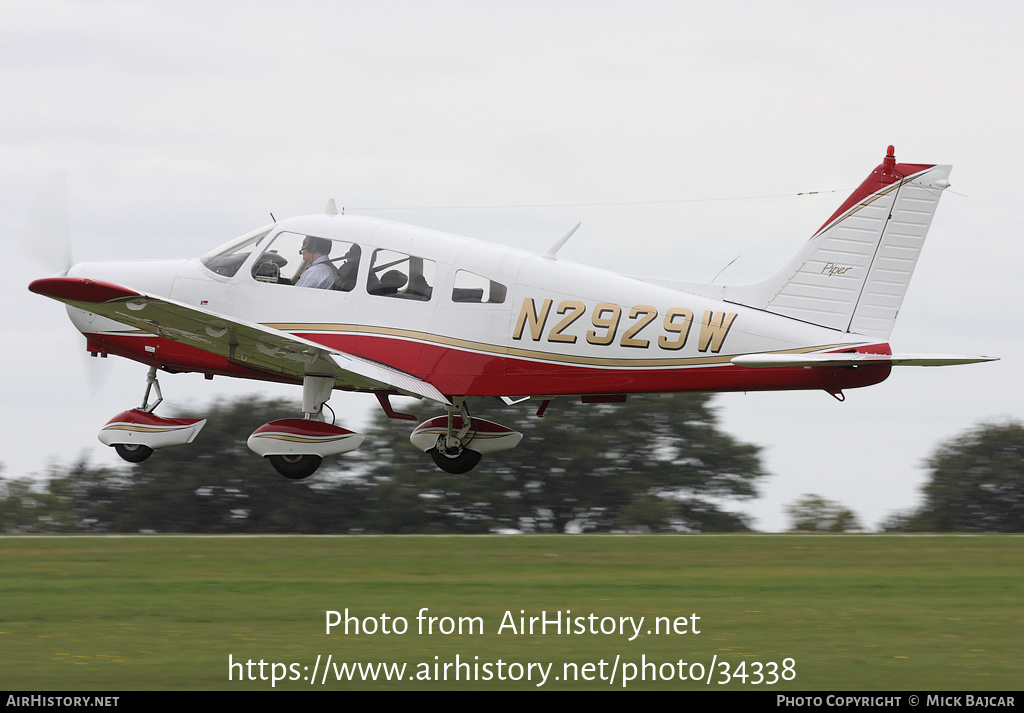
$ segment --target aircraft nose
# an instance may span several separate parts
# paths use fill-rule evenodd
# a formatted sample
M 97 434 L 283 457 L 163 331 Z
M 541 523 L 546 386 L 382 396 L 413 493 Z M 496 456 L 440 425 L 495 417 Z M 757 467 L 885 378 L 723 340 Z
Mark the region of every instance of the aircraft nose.
M 78 263 L 70 266 L 59 276 L 76 277 L 80 277 L 84 276 L 82 272 L 81 268 L 84 263 Z
M 174 280 L 185 260 L 146 261 L 89 262 L 77 263 L 66 272 L 68 277 L 88 278 L 110 283 L 160 296 L 170 296 Z

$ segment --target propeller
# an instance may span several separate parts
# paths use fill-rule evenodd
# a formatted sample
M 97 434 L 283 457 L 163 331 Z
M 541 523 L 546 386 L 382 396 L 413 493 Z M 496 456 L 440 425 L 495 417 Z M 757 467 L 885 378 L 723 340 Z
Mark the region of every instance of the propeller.
M 64 275 L 72 265 L 68 202 L 68 183 L 66 170 L 57 170 L 48 176 L 29 213 L 22 244 L 25 253 L 54 273 Z
M 47 176 L 29 211 L 22 239 L 23 252 L 44 270 L 55 276 L 65 276 L 73 264 L 69 212 L 69 195 L 67 170 L 56 170 Z M 110 369 L 88 355 L 82 342 L 83 337 L 74 340 L 74 351 L 84 356 L 83 369 L 90 397 L 95 397 L 109 377 Z M 72 338 L 65 324 L 60 328 Z

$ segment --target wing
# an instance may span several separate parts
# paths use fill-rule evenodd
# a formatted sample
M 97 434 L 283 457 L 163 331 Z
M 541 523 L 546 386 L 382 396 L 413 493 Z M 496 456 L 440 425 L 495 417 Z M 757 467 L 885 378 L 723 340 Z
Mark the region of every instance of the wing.
M 315 342 L 297 337 L 282 331 L 243 321 L 169 299 L 152 295 L 111 283 L 83 278 L 57 277 L 37 280 L 28 285 L 31 291 L 138 329 L 218 355 L 261 371 L 301 381 L 305 375 L 332 376 L 337 387 L 379 391 L 396 390 L 407 395 L 425 397 L 446 404 L 450 401 L 431 384 L 417 377 L 382 364 L 331 349 Z
M 730 359 L 733 364 L 746 367 L 836 367 L 864 365 L 874 363 L 888 363 L 894 366 L 944 366 L 993 361 L 998 358 L 980 356 L 960 355 L 898 354 L 894 355 L 859 353 L 839 353 L 833 352 L 810 354 L 772 354 L 768 353 L 741 355 Z

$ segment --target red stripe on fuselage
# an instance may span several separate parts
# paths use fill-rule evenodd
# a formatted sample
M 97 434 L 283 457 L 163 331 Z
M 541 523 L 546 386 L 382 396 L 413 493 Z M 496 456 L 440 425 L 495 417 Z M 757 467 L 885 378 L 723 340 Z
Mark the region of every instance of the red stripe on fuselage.
M 544 362 L 496 354 L 480 353 L 411 340 L 370 335 L 300 333 L 296 335 L 345 353 L 370 359 L 422 378 L 447 395 L 509 396 L 671 392 L 678 391 L 743 391 L 824 389 L 832 392 L 875 384 L 887 379 L 892 367 L 887 363 L 853 367 L 806 368 L 802 367 L 748 368 L 728 364 L 664 368 L 630 367 L 602 367 Z M 221 356 L 152 335 L 119 335 L 87 334 L 89 350 L 108 352 L 172 371 L 188 371 L 250 379 L 298 383 L 236 364 Z

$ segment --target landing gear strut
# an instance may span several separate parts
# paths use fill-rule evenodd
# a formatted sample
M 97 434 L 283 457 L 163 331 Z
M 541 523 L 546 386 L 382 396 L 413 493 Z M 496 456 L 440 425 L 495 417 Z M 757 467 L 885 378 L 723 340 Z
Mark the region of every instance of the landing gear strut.
M 173 419 L 156 416 L 153 412 L 163 399 L 156 373 L 156 367 L 150 367 L 147 377 L 147 384 L 141 407 L 118 414 L 103 427 L 98 435 L 99 440 L 106 445 L 112 446 L 121 458 L 132 463 L 142 463 L 157 449 L 191 442 L 206 423 L 206 419 Z M 156 400 L 150 403 L 149 399 L 155 389 Z
M 440 469 L 452 474 L 462 474 L 468 472 L 477 466 L 481 459 L 482 454 L 466 447 L 476 434 L 473 422 L 468 410 L 465 399 L 456 399 L 455 405 L 446 407 L 447 415 L 446 432 L 438 436 L 435 447 L 427 451 Z M 459 422 L 457 427 L 456 416 Z

